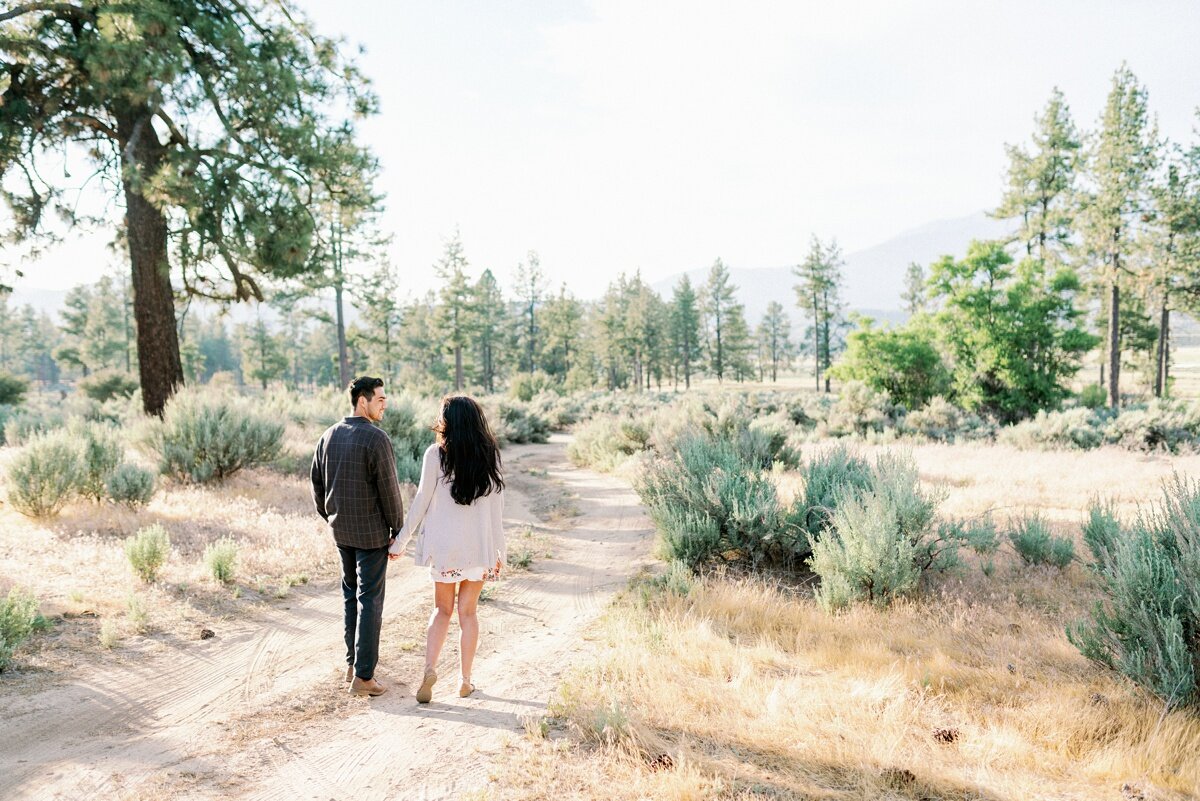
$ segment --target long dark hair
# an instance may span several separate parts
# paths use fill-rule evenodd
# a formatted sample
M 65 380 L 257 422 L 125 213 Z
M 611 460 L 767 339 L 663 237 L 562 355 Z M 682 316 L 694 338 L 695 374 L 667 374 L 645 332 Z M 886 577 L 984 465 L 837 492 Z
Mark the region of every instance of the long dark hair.
M 503 489 L 504 484 L 500 471 L 501 462 L 498 443 L 478 403 L 471 397 L 464 395 L 448 395 L 442 399 L 439 418 L 433 429 L 436 433 L 442 472 L 450 483 L 451 496 L 459 505 L 470 505 L 478 498 Z

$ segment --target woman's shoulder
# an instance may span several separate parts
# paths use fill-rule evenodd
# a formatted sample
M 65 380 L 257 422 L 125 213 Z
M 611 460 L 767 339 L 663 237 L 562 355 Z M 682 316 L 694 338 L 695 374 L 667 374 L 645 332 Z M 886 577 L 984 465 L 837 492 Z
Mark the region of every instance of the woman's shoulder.
M 424 451 L 423 458 L 428 459 L 436 457 L 439 451 L 439 446 L 435 441 Z

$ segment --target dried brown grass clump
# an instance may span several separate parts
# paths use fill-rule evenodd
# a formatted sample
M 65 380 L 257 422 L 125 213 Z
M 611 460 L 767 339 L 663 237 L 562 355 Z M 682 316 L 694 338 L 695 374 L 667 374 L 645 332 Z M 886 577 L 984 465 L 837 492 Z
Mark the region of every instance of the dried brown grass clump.
M 922 602 L 902 602 L 888 610 L 860 606 L 836 617 L 825 614 L 813 602 L 759 579 L 699 579 L 688 594 L 651 594 L 648 606 L 626 601 L 606 620 L 606 645 L 597 662 L 568 677 L 543 726 L 503 766 L 490 794 L 495 798 L 614 797 L 997 799 L 1047 797 L 1086 798 L 1113 797 L 1124 783 L 1138 782 L 1164 798 L 1200 790 L 1200 717 L 1175 711 L 1160 717 L 1161 707 L 1087 663 L 1067 642 L 1058 618 L 1077 607 L 1070 585 L 1011 593 L 1015 578 L 1004 575 L 975 589 L 952 585 Z M 1052 613 L 1022 602 L 1046 593 L 1062 595 Z

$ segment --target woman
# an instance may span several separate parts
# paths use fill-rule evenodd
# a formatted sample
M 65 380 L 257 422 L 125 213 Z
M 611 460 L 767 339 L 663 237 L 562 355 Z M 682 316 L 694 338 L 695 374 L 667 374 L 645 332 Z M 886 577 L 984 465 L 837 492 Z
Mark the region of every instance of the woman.
M 440 417 L 433 428 L 437 440 L 424 453 L 420 483 L 411 508 L 389 553 L 400 554 L 409 537 L 424 524 L 415 546 L 415 563 L 429 567 L 434 584 L 435 607 L 428 624 L 424 678 L 416 695 L 418 703 L 429 703 L 436 678 L 435 666 L 447 634 L 453 611 L 457 604 L 461 634 L 460 645 L 461 675 L 459 697 L 467 697 L 476 689 L 471 681 L 472 665 L 478 642 L 477 603 L 485 581 L 496 580 L 507 558 L 502 523 L 504 482 L 501 476 L 499 447 L 476 400 L 464 395 L 449 395 L 442 399 Z

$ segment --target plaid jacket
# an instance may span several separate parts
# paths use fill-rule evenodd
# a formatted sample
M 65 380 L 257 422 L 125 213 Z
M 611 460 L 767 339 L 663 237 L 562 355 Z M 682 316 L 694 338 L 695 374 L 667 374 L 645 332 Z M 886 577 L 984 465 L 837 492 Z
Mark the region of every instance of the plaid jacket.
M 326 430 L 317 444 L 311 469 L 312 494 L 317 513 L 328 522 L 337 544 L 365 549 L 384 548 L 402 525 L 404 513 L 400 493 L 392 444 L 387 434 L 364 417 L 347 417 Z

